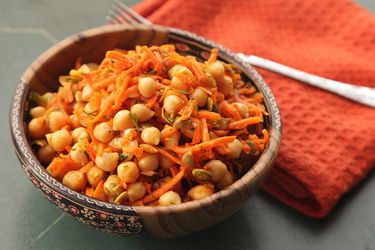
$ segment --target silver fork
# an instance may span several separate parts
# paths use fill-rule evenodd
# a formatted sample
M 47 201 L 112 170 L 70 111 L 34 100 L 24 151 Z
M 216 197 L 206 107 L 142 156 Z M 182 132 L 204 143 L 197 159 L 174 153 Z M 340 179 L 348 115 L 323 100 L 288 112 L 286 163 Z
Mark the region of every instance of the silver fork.
M 362 86 L 358 86 L 321 77 L 286 66 L 267 59 L 262 58 L 254 55 L 248 55 L 241 53 L 237 53 L 240 58 L 247 63 L 289 77 L 299 81 L 328 91 L 354 101 L 371 107 L 375 107 L 375 88 L 373 88 Z M 126 23 L 132 25 L 142 24 L 151 26 L 153 23 L 141 16 L 121 1 L 117 0 L 110 11 L 107 17 L 108 21 L 112 24 Z

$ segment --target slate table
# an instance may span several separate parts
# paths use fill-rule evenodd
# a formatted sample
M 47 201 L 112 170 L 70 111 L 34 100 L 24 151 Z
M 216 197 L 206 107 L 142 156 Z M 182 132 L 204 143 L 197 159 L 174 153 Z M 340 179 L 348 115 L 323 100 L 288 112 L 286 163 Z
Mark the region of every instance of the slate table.
M 110 0 L 91 1 L 87 0 L 66 0 L 62 1 L 32 0 L 0 0 L 0 115 L 0 167 L 0 249 L 202 249 L 363 249 L 375 249 L 375 175 L 374 171 L 358 186 L 342 199 L 334 210 L 326 219 L 314 220 L 301 215 L 280 203 L 262 191 L 258 192 L 241 210 L 220 224 L 194 235 L 170 240 L 148 239 L 129 239 L 105 234 L 90 228 L 64 215 L 44 198 L 25 177 L 13 151 L 9 133 L 8 114 L 10 98 L 21 74 L 32 60 L 55 42 L 73 33 L 92 27 L 100 25 L 105 22 L 105 16 L 114 1 Z M 375 12 L 375 0 L 362 0 L 359 2 L 369 9 Z M 138 1 L 126 1 L 131 5 Z

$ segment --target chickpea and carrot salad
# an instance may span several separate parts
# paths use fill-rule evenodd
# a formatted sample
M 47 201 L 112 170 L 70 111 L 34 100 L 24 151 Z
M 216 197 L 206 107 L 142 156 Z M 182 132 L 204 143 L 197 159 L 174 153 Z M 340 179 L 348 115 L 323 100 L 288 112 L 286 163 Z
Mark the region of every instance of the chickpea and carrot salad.
M 247 155 L 257 158 L 268 143 L 269 135 L 264 126 L 264 118 L 268 115 L 264 107 L 262 95 L 249 83 L 245 83 L 236 67 L 218 60 L 218 49 L 213 49 L 208 60 L 200 63 L 194 56 L 184 56 L 176 52 L 174 45 L 167 45 L 157 46 L 136 46 L 135 50 L 109 50 L 99 65 L 91 63 L 82 64 L 77 60 L 76 67 L 66 76 L 60 76 L 59 81 L 61 85 L 56 93 L 49 92 L 42 95 L 34 92 L 30 93 L 30 103 L 28 131 L 40 162 L 46 166 L 49 173 L 69 188 L 99 200 L 129 205 L 172 205 L 191 200 L 199 200 L 227 187 L 242 174 L 243 170 L 236 160 Z

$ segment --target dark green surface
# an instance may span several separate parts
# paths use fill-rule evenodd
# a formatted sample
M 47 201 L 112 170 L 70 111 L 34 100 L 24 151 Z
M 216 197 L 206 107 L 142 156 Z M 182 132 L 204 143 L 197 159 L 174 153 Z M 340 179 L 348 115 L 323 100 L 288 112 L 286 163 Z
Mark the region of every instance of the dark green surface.
M 25 177 L 12 149 L 7 119 L 10 99 L 20 75 L 31 61 L 55 41 L 81 30 L 100 25 L 105 22 L 105 16 L 113 1 L 108 0 L 95 1 L 85 0 L 75 1 L 19 0 L 1 0 L 0 5 L 0 79 L 2 88 L 0 102 L 1 121 L 0 152 L 2 167 L 0 178 L 0 212 L 1 216 L 0 239 L 0 249 L 175 249 L 290 249 L 375 249 L 375 176 L 374 172 L 348 195 L 343 198 L 330 216 L 322 220 L 309 219 L 281 204 L 263 192 L 259 192 L 237 213 L 222 223 L 198 234 L 173 240 L 143 239 L 129 239 L 108 235 L 87 227 L 65 216 L 42 196 Z M 360 2 L 375 12 L 375 0 L 361 0 Z M 138 1 L 127 1 L 131 4 Z

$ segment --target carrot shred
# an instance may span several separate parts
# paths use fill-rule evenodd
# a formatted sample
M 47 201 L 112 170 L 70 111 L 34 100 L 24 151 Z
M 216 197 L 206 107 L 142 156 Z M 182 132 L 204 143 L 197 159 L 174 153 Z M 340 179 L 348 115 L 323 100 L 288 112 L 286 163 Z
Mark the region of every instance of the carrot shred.
M 96 187 L 94 192 L 93 194 L 93 198 L 103 201 L 106 201 L 107 199 L 107 197 L 105 193 L 104 192 L 104 180 L 101 180 Z
M 86 187 L 85 191 L 85 195 L 89 197 L 93 197 L 94 189 L 93 187 L 89 186 L 90 187 Z
M 83 166 L 79 171 L 83 173 L 87 173 L 94 165 L 94 164 L 91 160 L 90 162 Z
M 195 128 L 194 134 L 192 140 L 192 144 L 197 144 L 201 142 L 202 138 L 202 129 L 201 122 L 198 122 L 196 127 Z
M 221 119 L 221 115 L 217 113 L 208 111 L 206 110 L 202 110 L 198 112 L 199 116 L 199 118 L 203 119 L 203 118 L 211 120 L 219 120 Z
M 158 94 L 156 94 L 150 99 L 149 100 L 149 101 L 144 104 L 150 108 L 152 108 L 155 104 L 157 102 Z
M 87 150 L 88 154 L 92 161 L 95 161 L 96 157 L 96 154 L 91 144 L 87 144 Z
M 236 136 L 227 136 L 223 137 L 217 138 L 209 141 L 198 144 L 188 147 L 184 147 L 174 146 L 172 150 L 178 154 L 183 154 L 189 151 L 192 151 L 192 153 L 195 153 L 202 149 L 209 149 L 214 148 L 220 145 L 221 144 L 233 142 L 236 138 Z
M 180 160 L 171 154 L 166 150 L 161 148 L 157 148 L 157 149 L 159 152 L 161 154 L 168 158 L 172 161 L 178 164 L 178 165 L 182 165 L 182 164 L 181 160 Z
M 229 123 L 228 126 L 229 129 L 241 129 L 245 128 L 250 125 L 257 124 L 263 122 L 263 119 L 259 117 L 250 117 L 248 118 L 247 118 L 240 120 Z
M 54 158 L 52 162 L 49 165 L 46 170 L 55 178 L 61 181 L 63 177 L 64 177 L 66 173 L 73 170 L 77 170 L 81 168 L 81 165 L 69 158 Z
M 227 117 L 233 118 L 235 120 L 240 120 L 241 118 L 240 114 L 237 109 L 236 109 L 231 105 L 227 102 L 226 101 L 222 101 L 220 105 L 220 113 Z
M 211 48 L 211 54 L 208 60 L 207 61 L 208 64 L 215 62 L 217 59 L 218 54 L 219 50 L 217 48 L 213 48 L 212 50 Z
M 184 175 L 185 171 L 185 167 L 180 167 L 180 171 L 170 180 L 159 188 L 152 192 L 151 194 L 147 195 L 141 199 L 132 203 L 132 205 L 143 205 L 148 203 L 159 198 L 160 196 L 174 188 L 182 179 Z
M 126 146 L 122 148 L 122 151 L 127 152 L 133 153 L 138 159 L 142 157 L 143 153 L 143 149 L 138 147 L 130 146 Z

